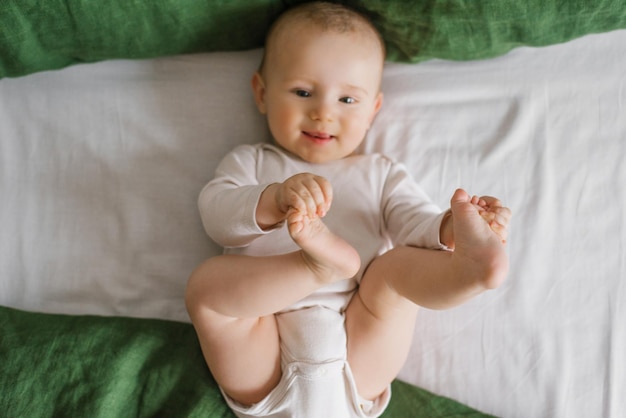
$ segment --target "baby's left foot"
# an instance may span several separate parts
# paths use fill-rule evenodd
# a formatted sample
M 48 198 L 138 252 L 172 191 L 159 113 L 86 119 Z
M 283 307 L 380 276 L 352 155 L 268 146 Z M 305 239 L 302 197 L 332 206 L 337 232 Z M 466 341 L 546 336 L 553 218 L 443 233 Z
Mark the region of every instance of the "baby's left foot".
M 320 281 L 328 283 L 353 277 L 358 271 L 360 267 L 360 257 L 357 251 L 346 241 L 330 231 L 319 216 L 309 217 L 294 210 L 287 218 L 288 228 L 290 234 L 295 243 L 299 245 L 302 250 L 303 259 L 308 267 Z
M 486 288 L 495 288 L 499 286 L 507 275 L 509 263 L 503 242 L 503 236 L 506 237 L 506 233 L 494 230 L 478 204 L 464 191 L 460 189 L 455 192 L 451 200 L 451 210 L 453 214 L 453 228 L 455 236 L 455 247 L 453 258 L 458 264 L 463 274 L 479 282 Z M 506 225 L 500 226 L 506 229 Z

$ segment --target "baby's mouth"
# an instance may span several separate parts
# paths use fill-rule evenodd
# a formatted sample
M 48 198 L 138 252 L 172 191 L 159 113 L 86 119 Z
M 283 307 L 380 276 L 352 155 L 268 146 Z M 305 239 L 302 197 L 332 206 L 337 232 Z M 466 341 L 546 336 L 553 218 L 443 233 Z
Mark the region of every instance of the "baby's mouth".
M 322 142 L 330 140 L 335 138 L 334 136 L 324 132 L 312 131 L 303 131 L 302 133 L 307 137 L 315 141 L 319 141 Z

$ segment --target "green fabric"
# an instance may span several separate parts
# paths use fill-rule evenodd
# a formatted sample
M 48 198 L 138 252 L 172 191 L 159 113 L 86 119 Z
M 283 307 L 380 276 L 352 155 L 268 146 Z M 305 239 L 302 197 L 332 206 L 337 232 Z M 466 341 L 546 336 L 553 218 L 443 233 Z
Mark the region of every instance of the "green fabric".
M 193 327 L 189 324 L 161 320 L 118 317 L 76 316 L 34 313 L 0 307 L 0 409 L 2 417 L 13 418 L 66 417 L 113 418 L 136 417 L 207 417 L 216 418 L 235 417 L 227 407 L 204 362 Z M 397 381 L 393 385 L 392 401 L 384 416 L 388 418 L 483 417 L 488 416 L 447 398 L 438 396 L 408 384 Z
M 109 0 L 105 1 L 83 0 L 0 0 L 0 77 L 15 77 L 42 70 L 62 68 L 71 64 L 117 58 L 145 58 L 192 52 L 248 49 L 262 46 L 264 34 L 272 20 L 289 5 L 303 2 L 303 0 Z M 624 0 L 346 0 L 342 1 L 369 14 L 380 29 L 388 45 L 390 60 L 415 62 L 433 58 L 463 60 L 493 57 L 521 45 L 542 46 L 567 41 L 586 34 L 626 28 L 626 6 Z
M 162 0 L 155 1 L 137 0 L 108 0 L 104 1 L 84 0 L 0 0 L 0 76 L 17 76 L 41 70 L 61 68 L 75 63 L 96 61 L 113 58 L 143 58 L 201 51 L 232 50 L 247 48 L 258 45 L 269 23 L 281 10 L 281 2 L 277 0 Z
M 501 55 L 518 46 L 544 46 L 565 42 L 587 34 L 604 32 L 626 28 L 626 2 L 622 0 L 432 0 L 407 1 L 362 0 L 363 7 L 375 13 L 373 19 L 378 25 L 389 47 L 389 60 L 415 62 L 436 58 L 455 60 L 483 59 Z

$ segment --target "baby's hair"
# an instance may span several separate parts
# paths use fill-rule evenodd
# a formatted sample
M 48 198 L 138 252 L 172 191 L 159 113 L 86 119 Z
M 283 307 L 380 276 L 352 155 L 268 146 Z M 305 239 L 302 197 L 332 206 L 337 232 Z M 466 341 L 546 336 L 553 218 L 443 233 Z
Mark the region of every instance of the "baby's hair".
M 370 20 L 361 13 L 344 5 L 328 2 L 319 2 L 315 1 L 302 4 L 289 9 L 279 16 L 269 29 L 265 41 L 265 52 L 258 71 L 262 71 L 266 58 L 268 49 L 278 34 L 289 25 L 300 22 L 310 24 L 324 32 L 346 33 L 357 32 L 373 35 L 378 41 L 383 59 L 386 54 L 384 41 L 377 29 Z

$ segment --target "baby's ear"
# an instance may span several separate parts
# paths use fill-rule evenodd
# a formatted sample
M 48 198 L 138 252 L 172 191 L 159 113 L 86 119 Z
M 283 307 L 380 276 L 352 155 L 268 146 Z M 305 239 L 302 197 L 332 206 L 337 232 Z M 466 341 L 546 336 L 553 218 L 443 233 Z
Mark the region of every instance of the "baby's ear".
M 375 113 L 378 113 L 381 108 L 383 104 L 383 97 L 384 97 L 382 92 L 379 92 L 376 99 L 375 104 Z
M 383 102 L 383 93 L 379 92 L 375 100 L 373 111 L 369 121 L 370 126 L 380 110 L 382 106 Z
M 256 104 L 258 109 L 262 114 L 266 114 L 265 95 L 265 83 L 261 74 L 257 70 L 254 74 L 251 80 L 251 84 Z

